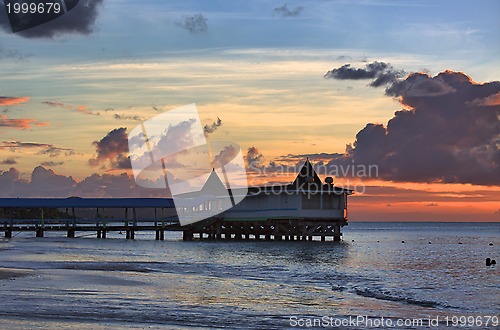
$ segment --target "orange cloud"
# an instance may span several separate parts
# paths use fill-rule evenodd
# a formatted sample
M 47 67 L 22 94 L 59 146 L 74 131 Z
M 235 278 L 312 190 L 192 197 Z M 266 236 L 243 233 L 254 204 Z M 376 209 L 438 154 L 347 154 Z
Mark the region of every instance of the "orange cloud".
M 24 103 L 29 101 L 30 97 L 4 97 L 0 96 L 0 106 L 14 105 L 17 104 Z
M 19 119 L 9 119 L 8 117 L 4 115 L 0 115 L 0 127 L 9 127 L 22 130 L 31 128 L 34 126 L 47 126 L 50 124 L 46 122 L 40 122 L 34 119 L 25 118 Z
M 57 107 L 64 108 L 70 110 L 74 110 L 78 112 L 86 114 L 99 116 L 101 114 L 98 112 L 94 112 L 88 109 L 88 107 L 86 106 L 81 105 L 75 106 L 69 104 L 65 104 L 61 102 L 51 101 L 43 101 L 42 103 L 53 107 Z
M 496 106 L 500 105 L 500 92 L 495 93 L 497 94 L 493 94 L 487 97 L 473 100 L 473 101 L 470 103 L 474 105 L 491 106 Z

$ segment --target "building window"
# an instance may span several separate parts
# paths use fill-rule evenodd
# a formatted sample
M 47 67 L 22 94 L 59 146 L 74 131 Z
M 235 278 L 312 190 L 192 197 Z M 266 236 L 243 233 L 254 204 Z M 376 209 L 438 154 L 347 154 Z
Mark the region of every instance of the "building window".
M 306 194 L 302 194 L 302 208 L 305 209 L 320 209 L 321 207 L 321 195 L 317 193 L 315 194 L 310 194 L 304 193 Z
M 340 209 L 340 195 L 339 195 L 332 193 L 330 194 L 324 194 L 322 195 L 323 199 L 323 209 Z

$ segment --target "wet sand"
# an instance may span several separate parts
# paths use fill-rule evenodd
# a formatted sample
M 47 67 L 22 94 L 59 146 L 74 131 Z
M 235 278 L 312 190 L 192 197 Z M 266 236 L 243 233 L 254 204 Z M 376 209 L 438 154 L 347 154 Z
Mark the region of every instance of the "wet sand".
M 27 276 L 33 274 L 33 270 L 27 269 L 4 268 L 3 268 L 0 268 L 0 280 L 12 279 L 18 277 Z

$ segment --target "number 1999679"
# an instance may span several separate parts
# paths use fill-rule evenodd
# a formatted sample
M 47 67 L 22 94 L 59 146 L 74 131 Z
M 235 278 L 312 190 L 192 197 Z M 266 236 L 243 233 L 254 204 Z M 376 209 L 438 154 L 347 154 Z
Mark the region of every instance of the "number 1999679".
M 28 14 L 28 13 L 35 14 L 59 14 L 62 10 L 60 2 L 33 2 L 25 1 L 27 2 L 19 1 L 21 2 L 6 3 L 5 7 L 6 7 L 8 14 L 14 13 L 15 14 L 21 14 L 19 13 Z

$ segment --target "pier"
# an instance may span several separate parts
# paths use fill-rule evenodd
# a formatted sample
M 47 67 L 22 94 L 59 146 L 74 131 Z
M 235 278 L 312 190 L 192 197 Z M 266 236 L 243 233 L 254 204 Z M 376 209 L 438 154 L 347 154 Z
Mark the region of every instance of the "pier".
M 154 231 L 156 240 L 163 240 L 165 230 L 182 230 L 176 217 L 173 199 L 163 198 L 0 198 L 0 222 L 6 238 L 12 238 L 14 232 L 33 232 L 36 237 L 44 237 L 46 232 L 66 232 L 67 238 L 74 238 L 78 232 L 95 232 L 96 238 L 106 238 L 108 232 L 126 232 L 126 239 L 134 239 L 137 231 Z
M 183 231 L 183 240 L 189 241 L 196 240 L 244 240 L 309 241 L 315 240 L 326 241 L 341 241 L 341 227 L 346 224 L 346 220 L 305 219 L 265 219 L 229 220 L 217 216 L 186 226 L 181 226 L 175 214 L 175 208 L 171 199 L 146 199 L 128 198 L 118 199 L 94 198 L 90 199 L 30 198 L 0 198 L 0 227 L 6 239 L 12 238 L 15 233 L 24 232 L 31 232 L 34 236 L 39 238 L 44 237 L 46 232 L 64 232 L 68 238 L 74 238 L 82 234 L 95 233 L 95 238 L 106 239 L 109 232 L 120 232 L 125 233 L 125 239 L 135 239 L 136 232 L 153 232 L 152 236 L 157 240 L 164 240 L 165 231 Z M 31 218 L 21 217 L 22 211 L 28 211 L 33 215 Z M 54 213 L 60 217 L 54 218 Z
M 36 237 L 44 237 L 46 232 L 66 232 L 67 238 L 74 238 L 78 232 L 94 232 L 97 238 L 105 239 L 109 232 L 125 232 L 126 239 L 135 239 L 135 234 L 140 231 L 155 232 L 155 240 L 164 240 L 165 231 L 183 231 L 183 240 L 222 240 L 327 241 L 340 241 L 342 237 L 341 228 L 348 224 L 347 209 L 347 197 L 352 194 L 352 190 L 334 186 L 332 177 L 327 177 L 323 183 L 307 159 L 295 180 L 290 184 L 266 186 L 256 186 L 243 189 L 230 189 L 224 185 L 214 170 L 210 175 L 201 191 L 208 191 L 201 200 L 199 194 L 186 193 L 177 208 L 172 198 L 0 198 L 0 224 L 7 239 L 12 238 L 14 232 L 33 232 Z M 190 217 L 189 225 L 181 226 L 179 219 L 180 214 L 185 219 Z M 241 201 L 229 207 L 223 205 L 235 199 Z

